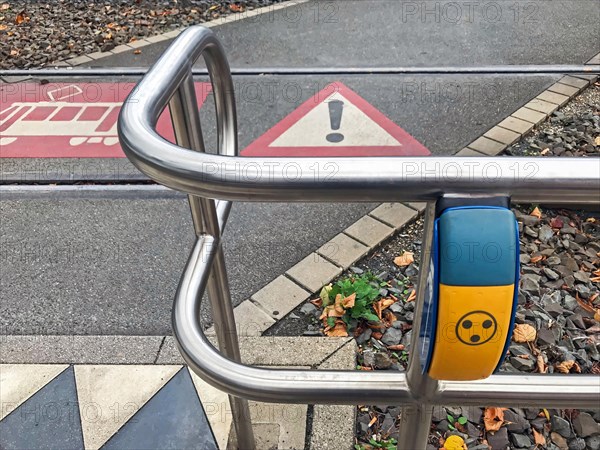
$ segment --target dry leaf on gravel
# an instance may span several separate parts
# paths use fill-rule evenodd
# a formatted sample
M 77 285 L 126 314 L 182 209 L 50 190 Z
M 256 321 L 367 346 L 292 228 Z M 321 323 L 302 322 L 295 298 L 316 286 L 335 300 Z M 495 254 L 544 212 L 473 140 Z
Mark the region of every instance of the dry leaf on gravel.
M 382 319 L 382 311 L 389 307 L 390 306 L 396 302 L 392 299 L 388 298 L 385 298 L 373 303 L 373 308 L 380 320 Z
M 546 445 L 546 441 L 543 435 L 536 430 L 534 427 L 531 428 L 533 433 L 535 444 L 538 445 L 544 446 Z
M 324 333 L 328 336 L 333 337 L 347 337 L 348 335 L 347 329 L 345 324 L 342 320 L 338 320 L 333 327 L 327 327 L 324 329 Z
M 597 136 L 595 139 L 595 145 L 600 146 L 600 136 Z
M 504 422 L 504 412 L 507 408 L 489 407 L 485 408 L 484 415 L 484 423 L 486 431 L 498 431 L 501 427 Z
M 518 343 L 533 342 L 536 338 L 536 329 L 532 326 L 528 324 L 517 324 L 514 329 L 513 334 L 513 340 Z
M 310 300 L 310 304 L 311 303 L 318 308 L 321 308 L 323 306 L 323 302 L 321 298 L 316 299 Z
M 234 12 L 243 12 L 244 10 L 243 6 L 238 5 L 234 4 L 230 4 L 232 5 L 229 5 L 230 10 Z
M 355 305 L 356 293 L 354 293 L 349 296 L 341 300 L 341 305 L 346 309 L 352 308 Z
M 401 255 L 399 256 L 394 259 L 394 264 L 401 267 L 407 266 L 414 262 L 414 254 L 411 252 L 406 251 Z
M 547 373 L 547 366 L 544 361 L 543 356 L 540 354 L 538 354 L 537 357 L 537 365 L 538 373 Z
M 415 300 L 416 298 L 416 291 L 414 288 L 409 295 L 409 296 L 406 300 L 406 302 L 410 302 Z
M 25 10 L 24 10 L 17 14 L 17 15 L 15 19 L 15 23 L 18 25 L 22 24 L 21 23 L 29 21 L 30 19 L 26 14 Z
M 539 219 L 541 219 L 542 215 L 542 214 L 539 208 L 537 207 L 535 207 L 533 211 L 530 214 L 530 215 Z
M 7 29 L 8 27 L 7 25 L 1 24 L 0 25 L 0 31 L 3 31 Z
M 535 264 L 536 263 L 544 259 L 544 256 L 542 255 L 538 255 L 531 257 L 530 262 Z
M 579 365 L 573 360 L 567 360 L 562 362 L 555 365 L 555 368 L 558 372 L 567 374 L 573 372 L 577 373 L 581 373 L 581 369 Z

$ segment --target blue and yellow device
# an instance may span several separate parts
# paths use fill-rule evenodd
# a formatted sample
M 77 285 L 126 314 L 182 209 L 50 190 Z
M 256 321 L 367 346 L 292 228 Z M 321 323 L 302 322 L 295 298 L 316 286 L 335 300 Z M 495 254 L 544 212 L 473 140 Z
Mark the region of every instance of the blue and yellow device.
M 487 204 L 471 204 L 455 199 L 447 203 L 442 199 L 438 203 L 434 228 L 433 248 L 430 260 L 430 273 L 426 287 L 424 311 L 420 330 L 422 346 L 420 350 L 423 371 L 433 379 L 463 381 L 487 378 L 499 367 L 508 349 L 511 337 L 517 300 L 519 268 L 519 237 L 516 219 L 509 207 L 509 199 L 495 199 Z

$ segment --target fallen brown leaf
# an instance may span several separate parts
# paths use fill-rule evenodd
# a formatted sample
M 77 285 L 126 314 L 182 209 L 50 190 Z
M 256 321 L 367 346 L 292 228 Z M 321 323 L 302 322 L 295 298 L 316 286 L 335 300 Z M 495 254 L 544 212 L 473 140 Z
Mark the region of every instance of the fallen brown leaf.
M 390 306 L 396 302 L 392 299 L 388 298 L 385 298 L 373 303 L 373 309 L 381 321 L 382 317 L 382 311 L 389 307 Z
M 327 327 L 324 329 L 324 333 L 328 336 L 333 337 L 347 337 L 348 335 L 347 329 L 345 323 L 342 321 L 336 321 L 335 325 L 332 327 Z
M 401 267 L 407 266 L 414 262 L 414 254 L 410 252 L 406 251 L 401 255 L 399 256 L 394 259 L 394 264 Z
M 321 308 L 323 302 L 321 298 L 316 299 L 310 300 L 310 304 L 311 303 L 315 306 L 319 308 Z
M 517 324 L 514 329 L 513 334 L 513 340 L 518 343 L 533 342 L 536 338 L 536 329 L 532 326 L 528 324 Z
M 543 435 L 536 430 L 536 429 L 532 427 L 532 430 L 534 438 L 534 443 L 537 445 L 545 446 L 546 445 L 546 441 Z
M 530 262 L 532 263 L 536 263 L 544 259 L 544 256 L 542 255 L 537 255 L 533 257 L 532 256 Z
M 577 363 L 573 360 L 567 360 L 562 362 L 555 365 L 555 368 L 558 372 L 567 374 L 573 371 L 577 373 L 581 373 L 581 369 Z
M 229 7 L 231 11 L 236 12 L 240 12 L 244 11 L 244 10 L 243 6 L 238 5 L 234 4 L 231 4 Z
M 24 22 L 28 22 L 30 19 L 26 14 L 25 10 L 24 10 L 17 14 L 17 15 L 15 19 L 15 23 L 18 25 L 22 24 Z
M 3 31 L 7 29 L 8 27 L 8 26 L 4 24 L 0 24 L 0 31 Z
M 484 423 L 486 431 L 498 431 L 501 427 L 504 422 L 504 416 L 503 412 L 508 408 L 487 407 L 489 408 L 485 408 L 484 415 Z
M 550 226 L 553 228 L 562 228 L 564 224 L 562 220 L 560 218 L 556 217 L 553 217 L 550 222 Z
M 352 308 L 355 305 L 356 293 L 354 293 L 349 296 L 341 300 L 341 305 L 346 309 Z
M 547 373 L 547 366 L 544 362 L 543 356 L 540 353 L 537 357 L 537 365 L 538 373 Z
M 137 54 L 141 54 L 143 52 L 139 49 L 135 49 L 133 53 L 137 55 Z
M 414 288 L 409 295 L 409 296 L 406 300 L 406 302 L 410 302 L 415 300 L 416 298 L 416 291 Z
M 537 207 L 535 207 L 533 211 L 530 214 L 531 216 L 536 217 L 541 220 L 542 214 L 539 208 Z
M 575 298 L 579 305 L 585 310 L 591 313 L 595 313 L 596 311 L 594 307 L 585 301 L 580 298 L 578 292 L 576 292 Z

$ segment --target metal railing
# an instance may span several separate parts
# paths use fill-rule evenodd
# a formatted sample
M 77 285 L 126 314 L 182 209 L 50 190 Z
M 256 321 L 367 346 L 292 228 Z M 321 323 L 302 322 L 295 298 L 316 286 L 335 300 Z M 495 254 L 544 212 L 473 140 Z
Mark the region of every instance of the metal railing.
M 422 373 L 419 352 L 412 350 L 407 372 L 320 371 L 258 368 L 241 364 L 234 318 L 220 237 L 233 201 L 307 202 L 394 201 L 427 201 L 422 255 L 431 254 L 435 201 L 444 195 L 478 196 L 509 195 L 514 201 L 600 204 L 600 165 L 573 158 L 455 158 L 449 157 L 383 158 L 242 158 L 238 156 L 236 112 L 231 74 L 223 49 L 211 31 L 201 27 L 192 27 L 181 34 L 143 78 L 123 106 L 119 120 L 119 136 L 123 150 L 136 167 L 155 181 L 188 194 L 197 237 L 175 297 L 172 315 L 174 334 L 182 355 L 193 371 L 215 387 L 230 394 L 239 446 L 245 449 L 254 447 L 246 399 L 267 402 L 318 404 L 393 404 L 402 406 L 399 449 L 425 448 L 433 405 L 485 406 L 490 405 L 594 408 L 600 399 L 600 384 L 597 376 L 523 375 L 494 375 L 484 380 L 472 382 L 435 381 Z M 192 65 L 200 56 L 204 57 L 213 87 L 217 120 L 217 154 L 205 153 L 200 122 L 192 80 Z M 204 334 L 200 322 L 200 305 L 205 288 L 209 294 L 220 352 L 214 348 Z M 160 114 L 168 105 L 172 113 L 177 145 L 168 142 L 157 134 L 155 127 Z M 420 329 L 427 264 L 421 265 L 413 330 Z M 419 348 L 419 332 L 412 335 L 411 349 Z

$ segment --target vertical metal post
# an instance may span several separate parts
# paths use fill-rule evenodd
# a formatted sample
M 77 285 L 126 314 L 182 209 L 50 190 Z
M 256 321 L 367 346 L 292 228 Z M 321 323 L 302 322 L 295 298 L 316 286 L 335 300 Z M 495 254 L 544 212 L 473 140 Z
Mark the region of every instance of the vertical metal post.
M 407 370 L 407 383 L 414 396 L 421 400 L 418 404 L 409 406 L 402 409 L 400 421 L 398 449 L 405 450 L 426 449 L 432 417 L 433 407 L 429 400 L 434 396 L 438 387 L 438 382 L 427 375 L 422 373 L 419 347 L 420 343 L 420 330 L 423 311 L 427 280 L 429 273 L 432 250 L 435 215 L 435 202 L 428 202 L 424 217 L 424 230 L 422 244 L 421 259 L 417 290 L 417 295 L 415 307 L 415 316 L 413 324 L 409 363 Z
M 221 245 L 221 232 L 217 210 L 214 200 L 188 195 L 196 235 L 208 234 L 214 237 L 216 243 L 219 247 L 216 252 L 207 286 L 208 297 L 211 304 L 215 330 L 220 350 L 224 355 L 237 362 L 241 362 L 238 338 L 232 304 L 223 251 Z M 192 75 L 191 74 L 184 80 L 176 93 L 170 101 L 169 106 L 176 139 L 178 145 L 201 152 L 205 151 Z M 229 400 L 232 411 L 232 418 L 236 433 L 238 448 L 244 450 L 255 450 L 255 443 L 248 400 L 229 395 Z

